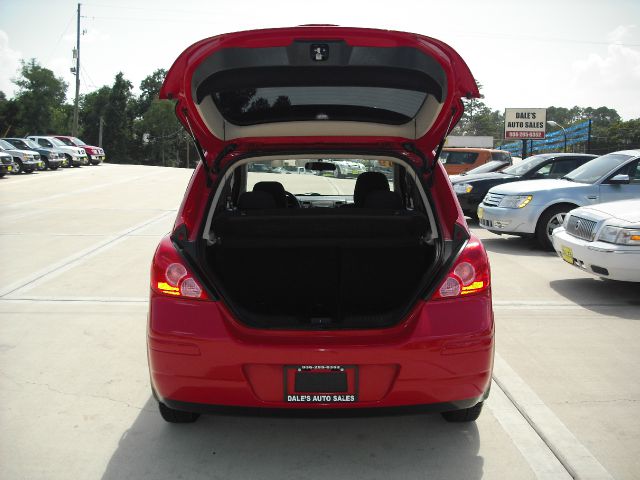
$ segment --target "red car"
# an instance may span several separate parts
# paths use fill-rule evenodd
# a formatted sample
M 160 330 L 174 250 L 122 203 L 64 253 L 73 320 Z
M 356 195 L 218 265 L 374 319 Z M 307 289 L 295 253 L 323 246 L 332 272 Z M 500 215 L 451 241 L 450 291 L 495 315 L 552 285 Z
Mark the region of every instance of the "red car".
M 168 73 L 159 97 L 175 100 L 177 117 L 192 136 L 202 156 L 187 189 L 171 234 L 162 239 L 153 257 L 147 345 L 152 390 L 163 418 L 170 422 L 190 422 L 221 407 L 293 409 L 348 409 L 406 407 L 441 412 L 448 421 L 475 421 L 489 392 L 493 362 L 494 332 L 489 263 L 483 245 L 469 231 L 446 172 L 437 159 L 445 138 L 464 112 L 461 99 L 480 96 L 473 77 L 463 59 L 449 46 L 432 38 L 401 32 L 328 26 L 305 26 L 235 33 L 205 39 L 184 50 Z M 336 160 L 356 161 L 369 166 L 380 160 L 394 167 L 390 177 L 372 170 L 354 179 L 336 179 L 330 173 Z M 308 174 L 290 175 L 251 168 L 251 164 L 304 166 Z
M 98 165 L 106 160 L 105 153 L 103 149 L 99 147 L 93 146 L 88 145 L 80 139 L 76 137 L 68 136 L 57 136 L 53 136 L 58 139 L 64 143 L 68 146 L 74 146 L 83 148 L 86 152 L 89 158 L 90 165 Z

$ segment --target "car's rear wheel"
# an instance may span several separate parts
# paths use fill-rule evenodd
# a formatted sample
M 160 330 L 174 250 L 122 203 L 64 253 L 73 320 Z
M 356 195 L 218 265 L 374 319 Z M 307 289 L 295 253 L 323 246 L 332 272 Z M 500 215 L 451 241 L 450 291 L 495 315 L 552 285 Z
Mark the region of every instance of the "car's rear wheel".
M 161 402 L 158 402 L 159 410 L 162 417 L 166 422 L 173 423 L 193 423 L 198 419 L 200 415 L 196 413 L 172 409 Z
M 447 422 L 455 423 L 470 422 L 477 420 L 482 410 L 483 406 L 483 401 L 474 406 L 469 408 L 445 412 L 440 413 Z
M 567 213 L 572 209 L 576 207 L 572 205 L 565 204 L 553 206 L 542 213 L 538 221 L 535 234 L 538 242 L 545 250 L 553 250 L 552 239 L 552 233 L 554 229 L 562 226 Z

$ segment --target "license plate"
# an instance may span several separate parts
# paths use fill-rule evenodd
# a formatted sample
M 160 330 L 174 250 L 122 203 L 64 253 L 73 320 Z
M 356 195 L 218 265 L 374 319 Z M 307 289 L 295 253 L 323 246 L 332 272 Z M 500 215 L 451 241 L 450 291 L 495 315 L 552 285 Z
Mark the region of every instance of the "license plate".
M 479 219 L 483 219 L 484 217 L 484 211 L 482 207 L 478 207 L 477 211 L 477 215 Z
M 8 171 L 11 172 L 12 170 L 12 166 L 8 166 Z
M 571 247 L 561 246 L 561 255 L 563 259 L 564 260 L 569 263 L 573 265 L 574 261 L 573 253 Z
M 336 365 L 286 365 L 284 369 L 284 401 L 288 403 L 352 403 L 358 401 L 358 371 L 357 366 L 353 365 L 340 366 Z

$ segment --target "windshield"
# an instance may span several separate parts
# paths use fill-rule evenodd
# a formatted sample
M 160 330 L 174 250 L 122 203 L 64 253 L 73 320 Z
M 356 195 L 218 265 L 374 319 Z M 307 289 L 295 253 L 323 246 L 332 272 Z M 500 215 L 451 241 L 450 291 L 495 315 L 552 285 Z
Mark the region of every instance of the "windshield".
M 56 146 L 65 146 L 65 143 L 56 138 L 48 138 L 48 140 Z M 73 146 L 73 144 L 70 145 Z
M 268 161 L 262 160 L 249 163 L 247 167 L 247 191 L 251 191 L 255 183 L 263 181 L 273 181 L 281 183 L 286 191 L 296 195 L 331 196 L 353 196 L 355 186 L 357 178 L 360 174 L 369 171 L 381 172 L 387 178 L 391 190 L 393 190 L 393 168 L 383 161 L 356 159 L 323 159 L 323 161 L 334 164 L 336 170 L 318 171 L 307 170 L 305 166 L 308 162 L 315 162 L 319 160 L 297 159 Z
M 72 137 L 72 142 L 77 146 L 82 146 L 87 144 L 81 140 L 80 139 L 76 137 Z
M 522 176 L 538 166 L 549 158 L 548 155 L 536 155 L 530 157 L 518 164 L 510 167 L 503 170 L 502 173 L 518 176 Z
M 32 140 L 28 139 L 21 140 L 24 142 L 31 148 L 36 149 L 42 148 L 42 147 Z
M 463 174 L 473 174 L 491 172 L 496 171 L 508 164 L 508 162 L 502 161 L 492 160 L 480 166 L 470 170 Z
M 61 141 L 64 145 L 71 146 L 75 146 L 74 144 L 70 139 L 66 138 L 56 138 L 60 143 Z
M 599 157 L 584 164 L 563 177 L 576 182 L 583 183 L 593 184 L 604 176 L 608 174 L 631 158 L 629 155 L 619 154 L 612 153 Z
M 17 148 L 8 142 L 4 140 L 0 140 L 0 148 L 7 150 L 12 150 Z

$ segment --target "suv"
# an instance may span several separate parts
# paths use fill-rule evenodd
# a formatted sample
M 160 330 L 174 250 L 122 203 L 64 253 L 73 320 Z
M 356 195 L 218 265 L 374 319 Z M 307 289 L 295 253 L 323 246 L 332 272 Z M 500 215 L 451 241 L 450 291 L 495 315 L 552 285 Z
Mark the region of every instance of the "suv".
M 15 162 L 10 173 L 14 174 L 18 174 L 22 172 L 31 173 L 40 168 L 41 164 L 40 156 L 37 152 L 30 150 L 24 150 L 17 148 L 7 141 L 0 139 L 0 152 L 8 154 L 12 156 Z
M 327 26 L 305 26 L 228 34 L 204 40 L 183 51 L 166 76 L 159 98 L 176 100 L 176 115 L 193 137 L 201 156 L 170 234 L 162 239 L 152 259 L 147 339 L 151 386 L 162 416 L 167 422 L 191 422 L 217 406 L 298 409 L 346 409 L 417 406 L 442 413 L 448 421 L 474 421 L 489 393 L 493 360 L 494 331 L 488 258 L 480 241 L 470 233 L 445 171 L 434 154 L 463 113 L 462 98 L 480 96 L 473 76 L 460 56 L 448 45 L 428 37 L 391 31 Z M 381 160 L 394 166 L 392 183 L 380 172 L 366 172 L 339 182 L 328 176 L 271 174 L 267 181 L 249 165 L 306 160 L 305 168 L 312 171 L 335 171 L 337 162 L 326 162 L 327 157 L 346 164 Z
M 56 135 L 55 138 L 59 140 L 68 146 L 80 147 L 85 150 L 88 156 L 89 161 L 91 165 L 98 165 L 105 161 L 105 154 L 103 149 L 99 147 L 88 145 L 80 139 L 76 137 L 68 136 L 62 136 Z
M 479 148 L 456 148 L 451 147 L 442 149 L 441 158 L 446 171 L 450 175 L 456 175 L 470 170 L 493 160 L 507 162 L 511 163 L 511 154 L 507 151 Z
M 42 147 L 50 149 L 64 156 L 67 160 L 67 166 L 71 167 L 76 166 L 88 165 L 89 161 L 85 150 L 82 148 L 72 146 L 68 146 L 53 136 L 29 136 L 28 139 L 33 141 Z
M 8 173 L 12 172 L 16 166 L 11 155 L 5 152 L 0 149 L 0 178 L 4 177 Z
M 31 140 L 20 138 L 4 138 L 4 140 L 15 146 L 16 148 L 24 150 L 31 150 L 38 153 L 43 163 L 42 168 L 43 170 L 48 168 L 51 170 L 55 170 L 65 164 L 66 162 L 63 155 L 56 153 L 53 149 L 41 147 L 41 146 Z

